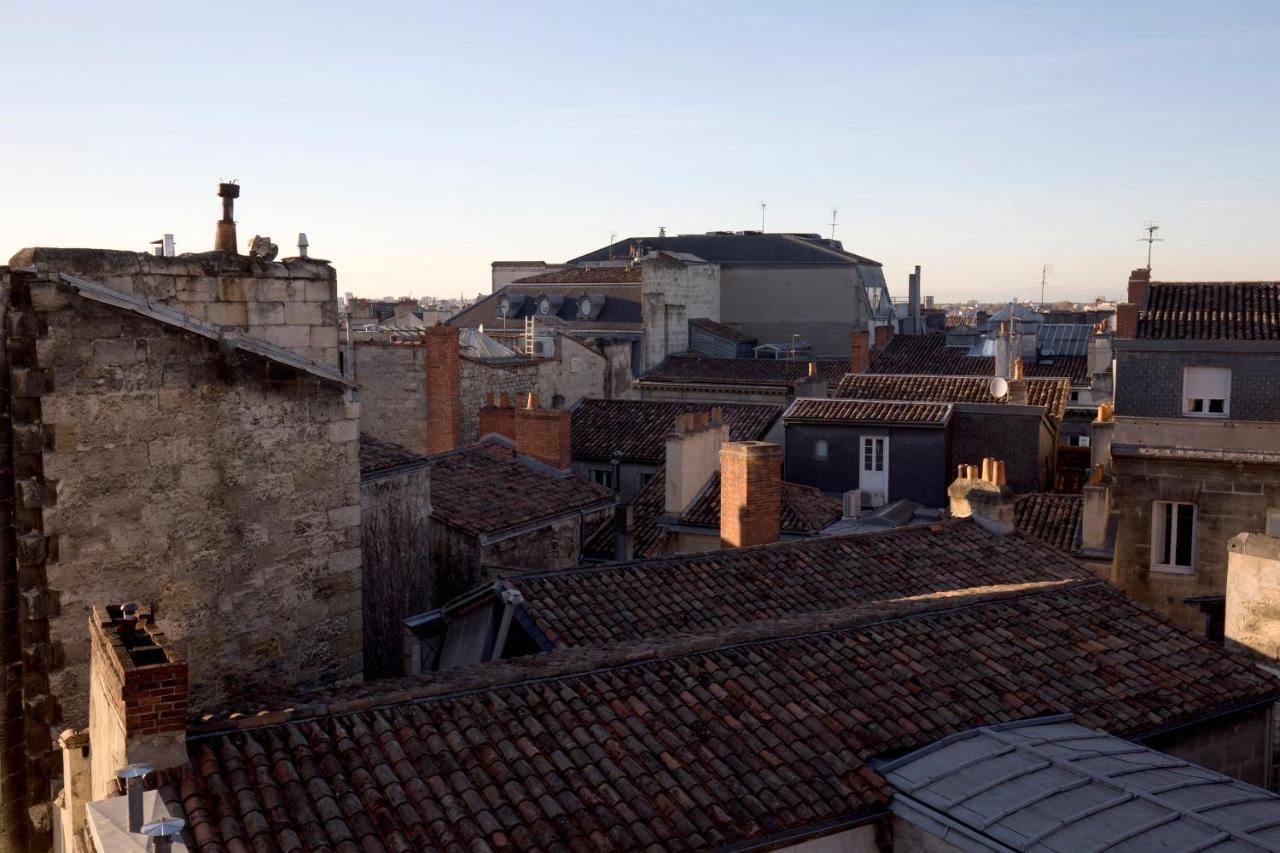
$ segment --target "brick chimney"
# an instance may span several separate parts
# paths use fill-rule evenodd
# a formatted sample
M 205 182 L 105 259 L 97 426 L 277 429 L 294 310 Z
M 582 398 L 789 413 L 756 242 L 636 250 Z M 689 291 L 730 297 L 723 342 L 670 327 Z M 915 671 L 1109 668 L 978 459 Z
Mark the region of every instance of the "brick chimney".
M 564 409 L 539 409 L 537 395 L 532 393 L 527 396 L 525 407 L 514 410 L 515 439 L 517 451 L 537 459 L 562 470 L 570 470 L 572 458 L 571 433 L 571 411 Z
M 424 333 L 426 350 L 427 454 L 439 453 L 454 449 L 458 445 L 460 436 L 460 363 L 458 329 L 450 326 L 438 325 L 426 328 Z
M 875 350 L 878 352 L 882 351 L 888 344 L 894 333 L 894 329 L 892 325 L 881 325 L 875 327 Z
M 90 676 L 89 741 L 91 753 L 90 796 L 97 800 L 117 792 L 116 771 L 128 764 L 145 763 L 158 772 L 186 765 L 186 728 L 188 684 L 188 664 L 167 647 L 168 641 L 156 627 L 151 609 L 133 604 L 93 607 L 90 619 Z
M 677 517 L 684 514 L 719 466 L 721 448 L 729 441 L 729 430 L 718 407 L 709 411 L 689 412 L 677 416 L 674 430 L 666 440 L 665 498 L 664 509 L 666 514 Z
M 1115 338 L 1136 338 L 1138 315 L 1138 305 L 1131 303 L 1122 303 L 1117 305 Z
M 947 488 L 951 515 L 958 518 L 971 517 L 977 524 L 990 532 L 1005 536 L 1014 531 L 1014 492 L 1007 486 L 1004 461 L 992 458 L 983 458 L 981 469 L 972 465 L 959 465 L 957 479 Z
M 1127 302 L 1136 306 L 1140 310 L 1146 310 L 1150 279 L 1150 269 L 1143 268 L 1131 271 L 1128 283 Z
M 850 373 L 861 374 L 867 371 L 870 365 L 869 334 L 866 330 L 858 330 L 851 333 Z
M 721 543 L 723 547 L 736 548 L 778 542 L 780 537 L 780 519 L 782 448 L 776 444 L 761 441 L 725 442 L 720 450 L 721 486 Z
M 492 391 L 485 394 L 485 402 L 479 413 L 479 437 L 495 433 L 516 441 L 516 415 L 508 394 L 504 392 L 496 401 Z

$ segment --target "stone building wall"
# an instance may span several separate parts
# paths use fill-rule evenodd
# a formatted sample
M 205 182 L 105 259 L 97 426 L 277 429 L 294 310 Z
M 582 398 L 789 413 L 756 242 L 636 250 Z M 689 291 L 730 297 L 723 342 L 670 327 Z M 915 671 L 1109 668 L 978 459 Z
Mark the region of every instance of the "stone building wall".
M 641 290 L 645 337 L 644 369 L 648 370 L 661 362 L 668 354 L 684 352 L 689 349 L 688 320 L 702 317 L 720 322 L 720 266 L 712 263 L 685 263 L 652 256 L 644 260 Z
M 190 662 L 193 709 L 358 678 L 361 665 L 358 404 L 346 402 L 343 386 L 243 352 L 220 352 L 216 343 L 150 318 L 80 297 L 65 285 L 36 280 L 19 329 L 28 337 L 9 336 L 10 352 L 26 352 L 22 387 L 13 390 L 23 409 L 14 426 L 22 431 L 25 498 L 19 532 L 44 534 L 28 544 L 27 559 L 44 574 L 50 692 L 62 712 L 49 715 L 55 727 L 84 724 L 86 713 L 88 646 L 84 623 L 92 601 L 134 600 L 154 605 L 180 655 Z
M 355 379 L 359 386 L 361 405 L 361 431 L 366 435 L 401 446 L 417 454 L 427 454 L 426 388 L 425 349 L 421 344 L 397 344 L 369 341 L 357 341 L 354 345 Z
M 336 272 L 326 261 L 292 258 L 279 262 L 266 262 L 215 252 L 167 257 L 120 251 L 44 248 L 33 248 L 21 251 L 11 260 L 11 267 L 33 267 L 40 272 L 62 272 L 102 284 L 120 292 L 145 297 L 153 304 L 163 305 L 188 316 L 245 333 L 296 352 L 322 365 L 339 365 L 336 281 Z
M 1111 581 L 1134 597 L 1166 613 L 1181 627 L 1200 633 L 1204 631 L 1204 618 L 1197 606 L 1183 603 L 1190 596 L 1225 594 L 1228 543 L 1237 533 L 1264 530 L 1267 508 L 1280 506 L 1280 466 L 1223 462 L 1198 462 L 1149 458 L 1141 459 L 1118 455 L 1113 458 L 1112 506 L 1119 516 Z M 1193 556 L 1194 574 L 1178 574 L 1151 570 L 1152 504 L 1157 500 L 1190 502 L 1196 504 L 1196 531 Z
M 1139 740 L 1145 745 L 1259 787 L 1270 789 L 1271 729 L 1273 705 L 1259 707 L 1200 723 L 1162 735 Z
M 544 527 L 488 545 L 483 550 L 483 564 L 487 567 L 511 567 L 526 570 L 543 570 L 573 567 L 579 565 L 584 532 L 593 530 L 613 517 L 613 509 L 609 508 L 580 516 L 574 515 L 559 519 Z

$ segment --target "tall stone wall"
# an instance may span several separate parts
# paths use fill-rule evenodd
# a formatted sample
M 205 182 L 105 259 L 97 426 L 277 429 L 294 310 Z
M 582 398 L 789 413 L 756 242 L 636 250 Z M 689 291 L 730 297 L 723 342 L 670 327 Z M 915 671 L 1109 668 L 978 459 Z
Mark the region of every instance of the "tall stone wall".
M 13 267 L 35 268 L 38 272 L 63 272 L 108 286 L 123 293 L 141 296 L 192 317 L 249 334 L 295 352 L 321 364 L 338 367 L 338 341 L 336 272 L 327 262 L 293 257 L 280 262 L 264 262 L 217 252 L 169 257 L 117 251 L 41 248 L 20 251 L 10 262 Z
M 415 453 L 427 454 L 427 440 L 425 347 L 418 343 L 400 344 L 361 341 L 354 343 L 355 380 L 359 385 L 361 404 L 361 432 L 376 438 L 402 446 Z
M 643 261 L 642 298 L 645 343 L 644 369 L 648 370 L 662 361 L 668 354 L 684 352 L 689 349 L 688 319 L 705 318 L 720 322 L 720 266 L 711 263 L 692 264 L 668 260 L 658 257 Z
M 9 351 L 28 352 L 15 396 L 15 427 L 23 434 L 19 533 L 29 539 L 25 552 L 30 574 L 43 573 L 49 691 L 57 707 L 47 721 L 56 727 L 85 724 L 88 646 L 84 623 L 93 601 L 135 600 L 154 605 L 176 650 L 190 663 L 192 709 L 355 679 L 361 670 L 361 578 L 358 404 L 347 402 L 342 386 L 241 352 L 220 352 L 216 343 L 149 318 L 83 298 L 48 275 L 30 284 L 31 300 L 10 328 Z

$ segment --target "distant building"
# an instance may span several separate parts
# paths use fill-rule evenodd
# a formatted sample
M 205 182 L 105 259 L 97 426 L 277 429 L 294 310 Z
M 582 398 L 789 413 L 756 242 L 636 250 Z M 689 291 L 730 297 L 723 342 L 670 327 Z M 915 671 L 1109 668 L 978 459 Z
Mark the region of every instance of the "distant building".
M 1112 580 L 1135 597 L 1171 615 L 1181 626 L 1201 626 L 1200 602 L 1186 604 L 1186 599 L 1224 595 L 1228 540 L 1247 530 L 1280 533 L 1280 282 L 1149 282 L 1148 270 L 1136 270 L 1129 280 L 1129 301 L 1118 308 L 1115 348 L 1117 361 L 1114 419 L 1095 425 L 1098 462 L 1110 464 L 1110 501 L 1119 517 Z
M 850 368 L 848 358 L 815 360 L 801 359 L 711 358 L 694 355 L 673 355 L 639 378 L 634 385 L 641 399 L 659 401 L 704 402 L 754 402 L 784 404 L 795 396 L 826 396 Z

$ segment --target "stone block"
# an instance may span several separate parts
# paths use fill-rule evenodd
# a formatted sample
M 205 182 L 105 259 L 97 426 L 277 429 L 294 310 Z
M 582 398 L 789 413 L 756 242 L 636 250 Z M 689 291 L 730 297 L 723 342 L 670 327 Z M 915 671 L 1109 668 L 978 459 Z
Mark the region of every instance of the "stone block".
M 225 302 L 248 302 L 257 301 L 256 288 L 256 281 L 253 279 L 224 277 L 218 280 L 218 300 Z
M 44 372 L 38 369 L 22 368 L 15 367 L 10 370 L 11 392 L 15 398 L 38 398 L 44 394 L 45 389 Z
M 284 311 L 285 323 L 313 326 L 321 324 L 322 318 L 321 304 L 293 301 L 286 302 Z
M 70 287 L 52 282 L 38 281 L 32 283 L 30 287 L 30 296 L 33 308 L 37 311 L 57 311 L 65 309 L 74 297 Z
M 261 337 L 270 343 L 290 349 L 300 349 L 309 346 L 310 340 L 310 326 L 281 325 L 267 326 L 259 331 Z
M 309 302 L 321 302 L 336 301 L 336 282 L 332 280 L 305 280 L 305 300 Z
M 338 443 L 345 442 L 354 442 L 358 440 L 359 436 L 359 420 L 343 420 L 330 423 L 328 427 L 328 437 L 330 442 Z
M 310 329 L 310 346 L 317 349 L 328 350 L 335 349 L 338 345 L 339 337 L 337 328 L 325 325 L 313 325 Z
M 258 300 L 265 302 L 284 302 L 303 301 L 305 296 L 305 289 L 302 282 L 297 282 L 286 279 L 275 279 L 258 282 Z
M 284 304 L 280 302 L 259 302 L 248 304 L 247 321 L 250 326 L 271 325 L 284 324 Z
M 337 574 L 347 572 L 359 572 L 362 562 L 362 553 L 360 548 L 353 548 L 336 552 L 330 555 L 327 561 L 327 569 L 330 574 Z
M 134 364 L 147 359 L 147 344 L 145 340 L 137 340 L 130 338 L 119 338 L 117 339 L 98 339 L 93 342 L 93 361 L 99 365 L 106 366 L 113 366 Z
M 175 282 L 174 295 L 178 302 L 207 303 L 215 301 L 218 296 L 218 283 L 217 279 L 205 277 L 199 278 L 180 278 Z
M 328 511 L 328 520 L 331 525 L 338 527 L 348 527 L 361 524 L 361 507 L 357 504 Z
M 228 326 L 243 327 L 248 325 L 248 313 L 244 302 L 215 302 L 207 306 L 206 316 L 209 322 L 222 326 Z

